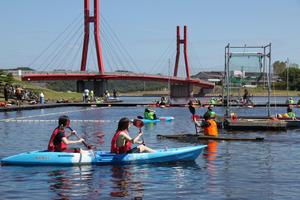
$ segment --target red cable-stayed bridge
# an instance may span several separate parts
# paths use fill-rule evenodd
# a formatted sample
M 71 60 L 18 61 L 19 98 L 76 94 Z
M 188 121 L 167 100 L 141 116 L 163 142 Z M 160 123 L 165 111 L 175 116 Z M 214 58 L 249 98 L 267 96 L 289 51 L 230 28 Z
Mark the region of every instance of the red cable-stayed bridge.
M 153 81 L 166 82 L 170 83 L 171 89 L 171 96 L 176 97 L 188 97 L 192 94 L 193 86 L 199 87 L 201 92 L 203 93 L 203 89 L 210 89 L 214 88 L 214 84 L 206 81 L 190 78 L 190 70 L 188 61 L 187 46 L 187 27 L 184 25 L 184 38 L 180 39 L 180 30 L 178 25 L 177 30 L 177 48 L 175 64 L 173 76 L 152 75 L 139 73 L 111 73 L 105 72 L 104 67 L 100 37 L 99 14 L 99 0 L 94 0 L 94 16 L 90 16 L 90 0 L 84 0 L 84 36 L 80 72 L 70 72 L 58 73 L 54 72 L 40 73 L 37 72 L 23 75 L 22 78 L 23 81 L 44 81 L 67 80 L 77 80 L 77 88 L 78 92 L 82 92 L 86 88 L 94 90 L 97 96 L 102 96 L 107 87 L 107 80 L 132 80 Z M 90 31 L 90 25 L 92 22 L 94 26 L 94 35 L 96 55 L 99 73 L 90 73 L 86 71 Z M 183 44 L 184 50 L 184 58 L 186 73 L 186 78 L 177 77 L 180 52 L 180 45 Z
M 26 74 L 22 76 L 22 80 L 25 81 L 42 81 L 65 80 L 95 80 L 99 79 L 114 80 L 135 80 L 152 81 L 169 82 L 175 84 L 191 84 L 200 87 L 208 89 L 212 89 L 215 85 L 206 81 L 203 81 L 199 79 L 188 79 L 177 77 L 171 76 L 153 75 L 134 73 L 108 73 L 102 74 L 92 73 L 80 72 L 76 73 L 72 72 L 72 73 L 68 72 L 62 73 L 40 73 L 36 73 Z

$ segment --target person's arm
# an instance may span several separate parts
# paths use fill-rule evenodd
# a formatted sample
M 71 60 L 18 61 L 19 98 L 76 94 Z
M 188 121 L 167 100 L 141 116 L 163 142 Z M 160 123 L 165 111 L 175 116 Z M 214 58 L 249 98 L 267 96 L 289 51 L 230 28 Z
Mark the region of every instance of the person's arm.
M 74 131 L 71 131 L 70 135 L 66 136 L 61 133 L 59 133 L 63 135 L 60 135 L 61 139 L 64 143 L 68 145 L 71 144 L 75 144 L 83 142 L 84 140 L 85 139 L 81 138 L 78 140 L 73 141 L 68 139 L 69 137 L 76 134 L 76 131 L 72 130 Z
M 210 123 L 206 121 L 202 121 L 201 126 L 203 128 L 211 126 L 210 125 Z
M 139 140 L 143 133 L 141 132 L 134 138 L 132 138 L 128 135 L 124 133 L 119 134 L 121 135 L 127 140 L 134 144 L 142 144 L 142 141 L 139 141 Z
M 76 134 L 76 132 L 77 131 L 73 130 L 69 133 L 69 135 L 64 136 L 68 139 L 72 136 Z
M 63 137 L 62 140 L 65 144 L 69 145 L 70 144 L 74 144 L 81 143 L 85 140 L 82 138 L 81 138 L 78 140 L 73 141 L 69 140 L 68 139 L 67 137 Z
M 199 123 L 196 119 L 195 117 L 193 120 L 197 127 L 201 127 L 201 123 Z

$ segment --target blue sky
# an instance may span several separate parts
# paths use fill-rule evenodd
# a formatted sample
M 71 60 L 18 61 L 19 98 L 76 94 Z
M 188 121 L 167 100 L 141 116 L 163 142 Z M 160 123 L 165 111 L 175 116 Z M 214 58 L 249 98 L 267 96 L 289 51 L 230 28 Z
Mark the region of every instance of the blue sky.
M 123 46 L 133 59 L 136 68 L 124 67 L 129 70 L 133 70 L 137 68 L 142 72 L 151 72 L 155 70 L 164 72 L 173 69 L 175 50 L 176 26 L 188 25 L 189 50 L 190 62 L 193 73 L 204 70 L 222 70 L 224 65 L 224 48 L 227 43 L 234 45 L 263 45 L 272 42 L 272 61 L 279 60 L 284 60 L 288 57 L 290 62 L 300 64 L 300 0 L 255 0 L 249 1 L 233 0 L 123 0 L 101 0 L 100 11 L 105 20 L 117 35 Z M 82 23 L 83 5 L 83 0 L 1 0 L 0 5 L 0 67 L 8 67 L 29 66 L 39 69 L 40 63 L 32 63 L 54 40 L 70 23 L 79 17 L 78 23 Z M 74 56 L 73 70 L 80 67 L 80 54 Z M 103 45 L 104 59 L 108 59 L 107 46 Z M 89 61 L 88 69 L 95 69 L 93 62 Z M 42 67 L 45 71 L 56 67 L 52 66 Z M 79 37 L 77 49 L 81 47 L 82 41 Z M 109 69 L 109 63 L 105 61 L 106 69 Z M 168 63 L 169 58 L 171 62 L 171 69 Z M 59 49 L 59 44 L 55 47 Z

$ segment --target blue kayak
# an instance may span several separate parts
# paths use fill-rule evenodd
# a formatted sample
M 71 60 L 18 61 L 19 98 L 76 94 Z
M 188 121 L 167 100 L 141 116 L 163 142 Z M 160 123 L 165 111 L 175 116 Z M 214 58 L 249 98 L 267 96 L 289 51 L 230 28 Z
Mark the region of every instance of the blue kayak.
M 140 119 L 145 123 L 151 123 L 165 121 L 169 121 L 174 120 L 174 117 L 170 116 L 166 116 L 164 117 L 159 117 L 159 118 L 154 120 L 146 119 Z
M 57 152 L 39 151 L 35 151 L 23 153 L 1 159 L 1 165 L 31 165 L 35 166 L 44 165 L 97 165 L 120 164 L 135 164 L 152 163 L 167 162 L 186 161 L 190 161 L 195 160 L 206 146 L 207 145 L 200 145 L 194 146 L 177 148 L 159 149 L 152 153 L 141 153 L 119 154 L 109 153 L 111 152 L 100 151 L 84 150 L 80 153 Z

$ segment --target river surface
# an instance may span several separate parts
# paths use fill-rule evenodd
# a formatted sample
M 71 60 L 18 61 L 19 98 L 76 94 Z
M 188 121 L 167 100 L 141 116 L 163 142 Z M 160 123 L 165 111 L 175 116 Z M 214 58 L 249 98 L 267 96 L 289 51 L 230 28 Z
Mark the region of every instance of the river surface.
M 193 162 L 180 163 L 110 166 L 56 167 L 52 166 L 32 167 L 0 166 L 0 199 L 7 199 L 210 199 L 300 199 L 300 130 L 294 130 L 271 132 L 227 132 L 220 130 L 220 136 L 251 137 L 265 137 L 265 142 L 243 142 L 239 141 L 231 142 L 222 141 L 218 142 L 210 142 L 208 148 Z M 56 127 L 56 119 L 63 114 L 69 115 L 72 127 L 90 143 L 102 150 L 110 150 L 110 141 L 116 129 L 118 120 L 124 116 L 132 118 L 143 114 L 145 107 L 65 107 L 47 109 L 0 113 L 0 158 L 28 151 L 45 149 L 53 129 Z M 156 108 L 157 116 L 174 116 L 175 120 L 171 122 L 162 122 L 154 124 L 147 124 L 143 127 L 145 144 L 153 148 L 166 148 L 196 145 L 172 140 L 161 140 L 156 138 L 156 134 L 195 133 L 194 126 L 191 120 L 191 115 L 187 108 L 179 108 Z M 264 108 L 236 108 L 237 115 L 266 115 L 268 111 Z M 286 108 L 272 109 L 272 113 L 284 113 Z M 134 127 L 130 127 L 130 135 L 135 136 L 138 130 Z M 214 109 L 219 115 L 224 111 L 220 106 Z M 197 114 L 203 114 L 206 108 L 197 109 Z M 7 121 L 3 119 L 19 119 L 17 120 Z M 300 112 L 294 109 L 299 117 Z

